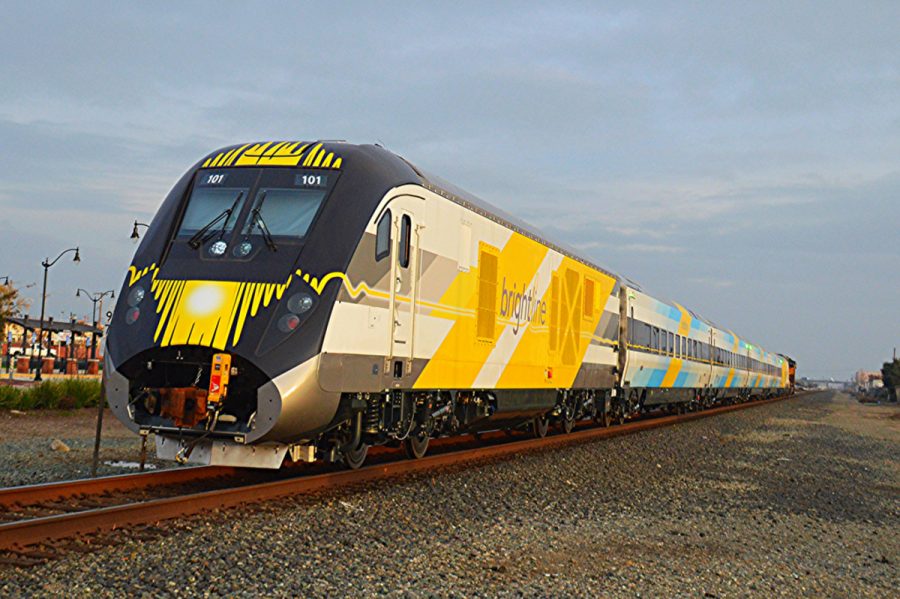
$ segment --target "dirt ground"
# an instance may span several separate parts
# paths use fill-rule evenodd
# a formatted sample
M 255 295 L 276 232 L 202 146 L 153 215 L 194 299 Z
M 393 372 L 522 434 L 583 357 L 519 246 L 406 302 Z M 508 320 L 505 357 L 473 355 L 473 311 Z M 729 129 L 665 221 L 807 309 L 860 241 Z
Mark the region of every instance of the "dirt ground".
M 98 410 L 94 407 L 76 410 L 65 411 L 49 410 L 36 410 L 23 412 L 7 411 L 0 411 L 0 448 L 5 440 L 45 438 L 49 440 L 64 437 L 89 438 L 93 439 L 96 431 L 96 422 Z M 104 411 L 102 437 L 111 438 L 133 437 L 134 433 L 125 428 L 108 409 Z

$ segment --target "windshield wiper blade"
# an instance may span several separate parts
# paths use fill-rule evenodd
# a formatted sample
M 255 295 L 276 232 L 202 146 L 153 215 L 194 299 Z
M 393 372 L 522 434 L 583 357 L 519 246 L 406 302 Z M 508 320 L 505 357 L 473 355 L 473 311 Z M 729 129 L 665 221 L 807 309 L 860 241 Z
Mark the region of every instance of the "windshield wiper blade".
M 267 192 L 264 190 L 257 204 L 251 212 L 251 226 L 247 231 L 247 235 L 251 234 L 254 228 L 258 227 L 260 230 L 267 246 L 273 252 L 277 251 L 277 247 L 269 230 L 260 212 L 267 196 Z
M 255 207 L 253 211 L 254 224 L 259 227 L 265 242 L 269 249 L 274 252 L 277 251 L 277 247 L 269 230 L 264 220 L 259 211 L 259 207 Z
M 197 249 L 204 243 L 214 236 L 215 232 L 211 233 L 210 235 L 206 235 L 209 230 L 217 223 L 224 218 L 225 220 L 219 232 L 220 236 L 224 235 L 226 228 L 231 216 L 236 208 L 244 193 L 242 190 L 234 201 L 231 207 L 224 210 L 206 225 L 195 233 L 190 239 L 188 243 L 192 248 Z

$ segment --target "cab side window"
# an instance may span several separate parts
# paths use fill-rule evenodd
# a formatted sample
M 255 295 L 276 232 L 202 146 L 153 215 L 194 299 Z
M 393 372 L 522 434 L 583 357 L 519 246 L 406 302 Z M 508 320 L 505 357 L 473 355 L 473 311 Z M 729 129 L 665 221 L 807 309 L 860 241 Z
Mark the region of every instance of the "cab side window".
M 379 261 L 390 255 L 391 237 L 391 211 L 387 209 L 382 216 L 377 225 L 375 251 L 375 260 Z
M 409 215 L 404 214 L 401 219 L 401 223 L 399 251 L 399 263 L 401 267 L 406 268 L 409 266 L 410 262 L 411 228 L 411 219 Z

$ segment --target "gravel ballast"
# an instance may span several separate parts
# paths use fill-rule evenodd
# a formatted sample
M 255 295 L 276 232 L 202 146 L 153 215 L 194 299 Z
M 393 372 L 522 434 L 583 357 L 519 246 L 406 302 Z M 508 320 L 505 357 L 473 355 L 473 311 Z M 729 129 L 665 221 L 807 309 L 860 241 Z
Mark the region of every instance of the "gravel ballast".
M 22 412 L 6 411 L 0 412 L 0 488 L 89 477 L 91 473 L 97 414 L 96 407 L 69 411 L 39 410 Z M 140 456 L 141 439 L 123 426 L 107 409 L 104 414 L 98 475 L 106 475 L 136 472 Z M 154 440 L 148 439 L 147 466 L 152 469 L 173 466 L 155 460 Z M 68 451 L 56 449 L 55 441 L 61 441 Z
M 898 524 L 900 421 L 898 408 L 861 406 L 844 394 L 823 392 L 672 427 L 460 469 L 216 513 L 179 523 L 168 537 L 76 554 L 26 570 L 0 566 L 0 596 L 81 595 L 342 596 L 695 596 L 897 596 Z

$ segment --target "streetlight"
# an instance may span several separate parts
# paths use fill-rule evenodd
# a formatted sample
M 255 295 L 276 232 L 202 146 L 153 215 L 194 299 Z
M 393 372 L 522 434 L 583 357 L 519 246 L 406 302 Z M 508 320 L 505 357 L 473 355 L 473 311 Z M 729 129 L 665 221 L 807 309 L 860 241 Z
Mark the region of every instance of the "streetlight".
M 149 225 L 144 223 L 139 222 L 135 220 L 133 225 L 133 229 L 130 238 L 133 240 L 138 240 L 140 237 L 138 230 L 138 227 L 141 226 L 145 227 L 149 229 Z
M 38 363 L 35 370 L 34 381 L 41 381 L 43 340 L 44 334 L 44 321 L 46 297 L 46 293 L 48 270 L 64 255 L 69 252 L 75 252 L 73 260 L 76 263 L 80 263 L 80 252 L 78 247 L 63 250 L 52 262 L 47 258 L 41 263 L 44 268 L 42 297 L 40 323 L 41 334 L 39 339 L 38 350 Z
M 1 285 L 8 286 L 12 284 L 10 276 L 4 276 L 0 278 L 2 281 Z M 21 285 L 19 286 L 19 290 L 23 289 L 27 289 L 35 286 L 37 283 L 30 283 L 23 286 Z
M 82 292 L 86 295 L 93 305 L 92 310 L 92 321 L 94 329 L 97 329 L 97 303 L 100 302 L 100 309 L 102 313 L 102 299 L 107 295 L 111 298 L 115 297 L 114 290 L 109 290 L 92 294 L 83 288 L 78 288 L 76 292 L 76 297 L 80 297 Z M 97 342 L 95 331 L 92 334 L 91 355 L 91 359 L 95 359 Z

